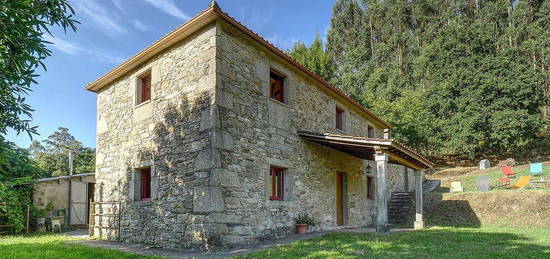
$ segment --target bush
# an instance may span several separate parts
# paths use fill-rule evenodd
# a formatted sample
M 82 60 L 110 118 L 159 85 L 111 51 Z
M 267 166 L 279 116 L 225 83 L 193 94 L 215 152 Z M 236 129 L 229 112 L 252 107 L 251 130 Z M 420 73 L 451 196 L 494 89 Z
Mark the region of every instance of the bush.
M 0 183 L 0 214 L 4 215 L 0 218 L 3 219 L 4 224 L 8 225 L 8 233 L 18 233 L 25 229 L 26 225 L 26 208 L 31 205 L 30 197 L 32 189 L 32 185 L 24 186 L 16 186 L 17 180 L 14 184 L 13 182 Z

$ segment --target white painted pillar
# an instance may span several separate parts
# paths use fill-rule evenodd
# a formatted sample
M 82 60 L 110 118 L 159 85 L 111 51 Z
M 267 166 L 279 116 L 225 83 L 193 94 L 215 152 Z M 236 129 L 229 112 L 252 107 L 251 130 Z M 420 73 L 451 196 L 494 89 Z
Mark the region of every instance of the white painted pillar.
M 387 192 L 386 177 L 387 169 L 388 155 L 383 153 L 375 153 L 375 159 L 377 167 L 377 185 L 376 183 L 377 191 L 376 199 L 377 201 L 377 213 L 376 232 L 381 233 L 388 233 L 390 230 L 388 222 L 387 203 Z
M 423 191 L 422 186 L 423 180 L 424 170 L 419 170 L 421 171 L 414 171 L 415 178 L 416 208 L 414 227 L 415 230 L 424 228 L 423 209 Z

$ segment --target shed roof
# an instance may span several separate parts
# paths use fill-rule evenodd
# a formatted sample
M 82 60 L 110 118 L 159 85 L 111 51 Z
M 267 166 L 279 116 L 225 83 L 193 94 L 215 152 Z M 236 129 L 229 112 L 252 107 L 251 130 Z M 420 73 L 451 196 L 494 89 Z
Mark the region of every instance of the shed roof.
M 84 173 L 82 174 L 74 174 L 69 176 L 69 175 L 55 177 L 45 178 L 38 179 L 33 182 L 44 182 L 62 180 L 76 178 L 80 178 L 88 176 L 93 176 L 96 174 L 94 173 Z
M 317 133 L 306 131 L 299 131 L 298 133 L 302 138 L 349 154 L 356 157 L 363 159 L 373 160 L 375 152 L 380 152 L 388 154 L 390 162 L 404 165 L 414 169 L 424 169 L 431 168 L 435 165 L 426 158 L 417 152 L 401 143 L 393 139 L 389 139 L 371 138 L 356 136 L 332 134 L 330 133 Z

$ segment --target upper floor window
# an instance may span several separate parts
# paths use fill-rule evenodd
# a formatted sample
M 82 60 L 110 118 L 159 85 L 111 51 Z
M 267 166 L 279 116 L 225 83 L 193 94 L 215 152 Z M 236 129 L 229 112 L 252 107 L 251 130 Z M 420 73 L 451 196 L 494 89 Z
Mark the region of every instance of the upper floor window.
M 149 72 L 139 77 L 138 82 L 137 96 L 137 100 L 136 104 L 138 105 L 145 102 L 149 101 L 151 98 L 151 73 Z
M 338 107 L 336 107 L 336 128 L 343 131 L 344 129 L 344 110 Z
M 271 98 L 278 101 L 282 103 L 285 103 L 285 84 L 284 86 L 285 77 L 279 73 L 275 71 L 271 70 L 270 73 L 270 98 Z
M 284 179 L 285 169 L 280 167 L 276 167 L 272 166 L 270 169 L 271 183 L 271 193 L 270 200 L 283 200 L 284 198 Z
M 375 136 L 375 131 L 374 127 L 373 127 L 369 125 L 368 128 L 367 137 L 370 138 L 374 138 Z

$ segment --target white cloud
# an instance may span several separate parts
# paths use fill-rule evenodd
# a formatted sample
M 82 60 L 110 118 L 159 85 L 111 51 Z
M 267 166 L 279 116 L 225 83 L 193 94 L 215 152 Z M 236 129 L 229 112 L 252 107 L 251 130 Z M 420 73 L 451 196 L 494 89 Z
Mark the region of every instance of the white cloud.
M 78 16 L 79 12 L 84 14 L 89 17 L 92 21 L 103 29 L 104 29 L 107 34 L 112 36 L 116 36 L 121 33 L 125 33 L 126 29 L 118 24 L 119 23 L 112 17 L 116 17 L 109 12 L 109 11 L 93 0 L 73 0 Z
M 59 38 L 55 38 L 48 34 L 45 34 L 44 39 L 47 41 L 52 42 L 54 48 L 71 55 L 75 55 L 82 50 L 81 48 L 67 41 L 63 40 Z
M 120 0 L 112 0 L 113 3 L 119 10 L 125 12 L 123 13 L 128 13 L 128 11 L 129 10 L 125 9 L 125 4 Z
M 241 9 L 240 14 L 239 21 L 248 27 L 252 29 L 257 32 L 262 32 L 266 27 L 271 20 L 272 22 L 273 10 L 271 9 L 265 9 L 261 12 L 251 11 L 248 9 Z
M 145 1 L 154 6 L 160 9 L 160 10 L 173 16 L 184 20 L 188 20 L 190 17 L 182 11 L 177 7 L 173 0 L 145 0 Z
M 286 50 L 292 48 L 295 42 L 301 41 L 299 39 L 295 38 L 287 38 L 282 36 L 278 34 L 273 34 L 270 36 L 264 38 L 278 48 L 282 50 Z
M 44 37 L 45 40 L 52 42 L 52 46 L 56 49 L 73 56 L 82 55 L 91 56 L 100 61 L 110 63 L 122 63 L 125 59 L 114 55 L 110 55 L 101 50 L 97 49 L 81 47 L 62 39 L 58 37 L 53 37 L 47 34 Z
M 137 19 L 133 21 L 133 24 L 134 28 L 140 31 L 148 31 L 150 28 L 151 27 L 145 24 L 139 20 L 138 21 Z

